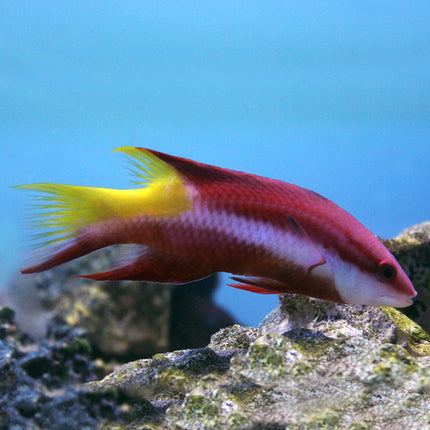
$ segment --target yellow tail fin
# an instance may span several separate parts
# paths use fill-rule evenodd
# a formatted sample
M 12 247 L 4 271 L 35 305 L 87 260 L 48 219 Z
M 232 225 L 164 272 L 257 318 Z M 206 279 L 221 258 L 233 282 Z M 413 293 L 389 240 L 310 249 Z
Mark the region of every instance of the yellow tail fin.
M 55 244 L 72 238 L 82 229 L 96 222 L 114 218 L 124 218 L 142 215 L 168 217 L 177 215 L 192 208 L 191 196 L 181 178 L 174 168 L 154 155 L 149 151 L 141 148 L 127 147 L 121 147 L 114 150 L 128 155 L 134 169 L 132 173 L 140 179 L 136 182 L 142 188 L 122 190 L 47 183 L 40 183 L 18 186 L 14 188 L 32 190 L 46 195 L 35 195 L 37 204 L 33 206 L 34 211 L 31 215 L 33 222 L 33 227 L 46 230 L 33 236 L 40 246 Z

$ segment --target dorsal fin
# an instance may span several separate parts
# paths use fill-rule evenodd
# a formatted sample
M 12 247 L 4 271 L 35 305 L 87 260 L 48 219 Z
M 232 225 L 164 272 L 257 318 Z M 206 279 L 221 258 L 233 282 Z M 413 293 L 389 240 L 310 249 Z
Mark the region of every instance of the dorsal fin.
M 257 184 L 261 182 L 261 180 L 267 180 L 267 178 L 263 178 L 259 176 L 237 171 L 206 164 L 192 160 L 175 156 L 145 148 L 134 148 L 145 153 L 149 153 L 158 159 L 166 163 L 177 171 L 182 176 L 192 182 L 196 182 L 199 184 L 207 182 L 214 183 L 227 183 L 234 181 L 236 186 L 242 183 L 248 184 L 250 182 Z
M 110 152 L 121 152 L 129 156 L 129 162 L 133 168 L 129 169 L 134 176 L 140 179 L 132 182 L 141 186 L 149 186 L 157 182 L 172 180 L 177 178 L 178 174 L 175 168 L 167 162 L 163 161 L 158 155 L 161 154 L 154 151 L 142 148 L 123 146 L 115 149 Z

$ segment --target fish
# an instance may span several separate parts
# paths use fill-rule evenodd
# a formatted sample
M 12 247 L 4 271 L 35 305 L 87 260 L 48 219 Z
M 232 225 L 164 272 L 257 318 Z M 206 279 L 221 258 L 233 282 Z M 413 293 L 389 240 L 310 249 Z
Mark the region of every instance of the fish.
M 32 265 L 20 271 L 24 274 L 42 272 L 105 247 L 120 244 L 130 244 L 132 250 L 122 262 L 99 273 L 77 275 L 95 281 L 118 280 L 138 280 L 157 283 L 182 284 L 201 279 L 217 272 L 229 273 L 233 282 L 229 286 L 261 294 L 299 294 L 333 302 L 374 306 L 406 307 L 412 304 L 416 291 L 400 265 L 379 239 L 350 214 L 331 201 L 316 192 L 283 181 L 214 166 L 144 148 L 123 146 L 112 151 L 124 153 L 130 163 L 136 188 L 116 189 L 45 183 L 16 186 L 35 193 L 36 205 L 31 215 L 34 225 L 40 232 L 34 235 L 35 243 L 47 251 Z

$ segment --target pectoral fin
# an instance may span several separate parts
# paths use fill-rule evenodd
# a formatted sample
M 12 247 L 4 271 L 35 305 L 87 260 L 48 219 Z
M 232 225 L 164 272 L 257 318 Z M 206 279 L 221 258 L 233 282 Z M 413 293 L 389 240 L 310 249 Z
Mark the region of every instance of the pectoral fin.
M 245 278 L 233 276 L 230 278 L 235 281 L 240 282 L 240 284 L 229 284 L 231 287 L 249 291 L 260 294 L 280 294 L 288 292 L 288 286 L 283 283 L 269 278 L 259 277 L 253 277 Z
M 278 293 L 273 291 L 265 290 L 265 289 L 254 286 L 247 285 L 243 284 L 228 284 L 229 286 L 234 288 L 252 292 L 254 293 L 267 295 L 274 294 L 280 294 Z
M 289 215 L 288 222 L 289 220 L 290 231 L 294 233 L 301 241 L 302 245 L 300 249 L 296 249 L 295 252 L 304 254 L 302 259 L 305 263 L 305 269 L 309 275 L 315 267 L 322 265 L 326 263 L 326 261 L 324 257 L 310 238 L 306 231 L 299 223 L 296 219 Z

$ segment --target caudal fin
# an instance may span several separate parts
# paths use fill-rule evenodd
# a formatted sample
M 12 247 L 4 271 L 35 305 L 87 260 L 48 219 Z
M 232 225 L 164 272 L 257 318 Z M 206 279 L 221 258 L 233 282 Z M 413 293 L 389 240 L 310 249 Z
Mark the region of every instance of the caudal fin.
M 131 159 L 134 175 L 138 178 L 136 182 L 141 188 L 122 190 L 47 183 L 40 183 L 18 186 L 14 188 L 33 191 L 35 203 L 32 207 L 30 228 L 37 231 L 32 237 L 35 247 L 50 247 L 41 262 L 23 270 L 23 274 L 43 271 L 106 246 L 122 242 L 121 230 L 124 225 L 124 219 L 143 215 L 148 216 L 173 216 L 191 208 L 191 200 L 180 176 L 174 168 L 149 151 L 140 148 L 122 147 L 115 150 L 127 154 Z
M 22 273 L 31 273 L 40 272 L 89 253 L 104 246 L 103 240 L 96 240 L 97 233 L 93 226 L 111 216 L 108 212 L 103 210 L 105 195 L 107 190 L 95 188 L 68 185 L 45 183 L 18 186 L 14 188 L 30 190 L 38 193 L 33 196 L 35 203 L 31 207 L 32 211 L 29 215 L 30 221 L 29 227 L 36 232 L 31 236 L 35 248 L 47 248 L 44 252 L 39 251 L 38 262 L 30 267 L 21 270 Z

